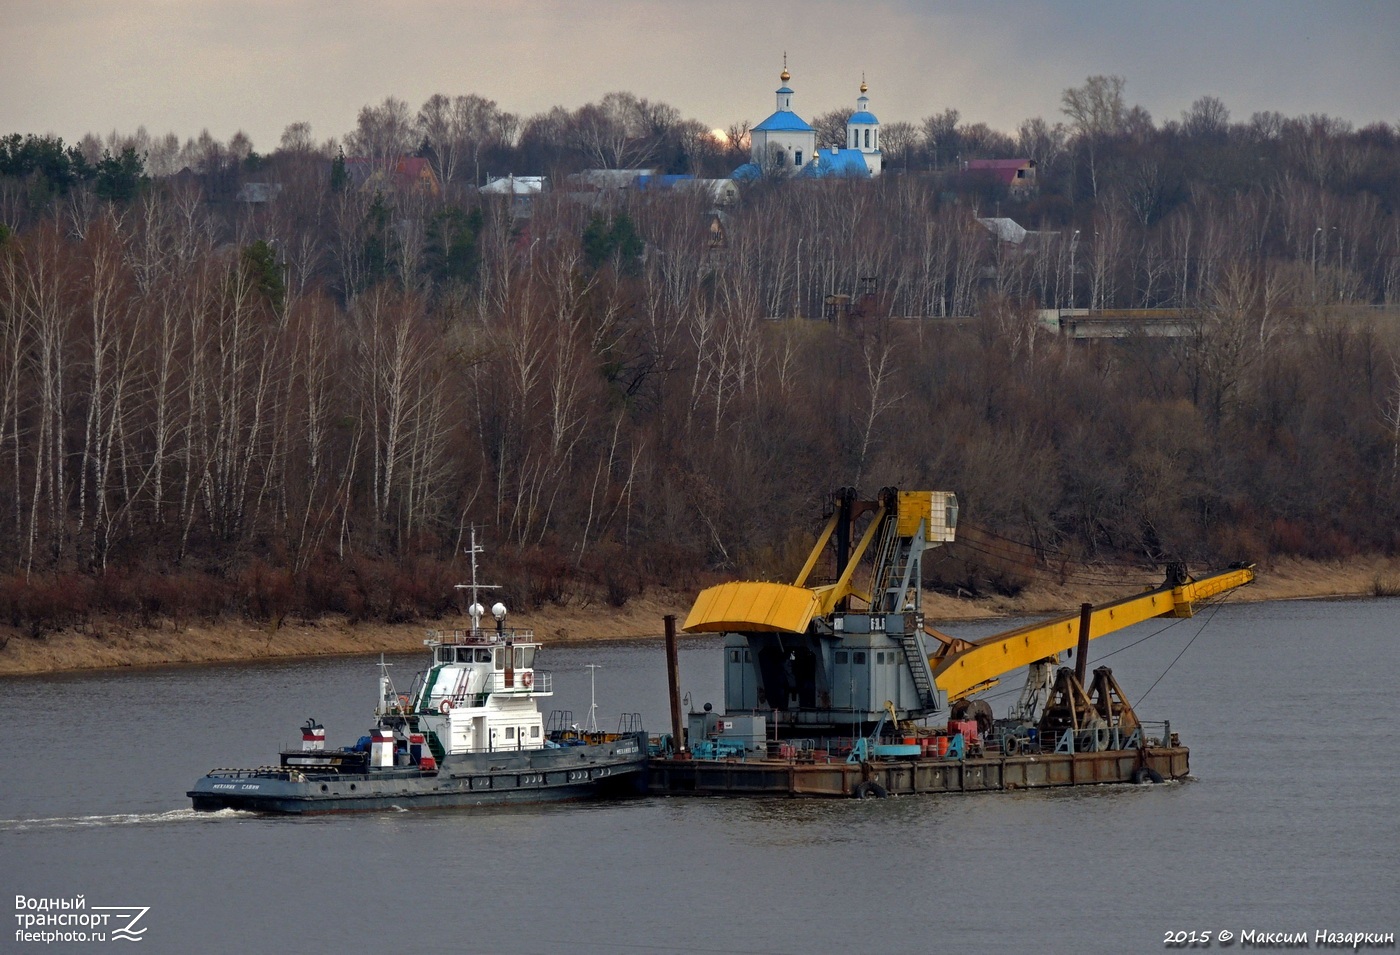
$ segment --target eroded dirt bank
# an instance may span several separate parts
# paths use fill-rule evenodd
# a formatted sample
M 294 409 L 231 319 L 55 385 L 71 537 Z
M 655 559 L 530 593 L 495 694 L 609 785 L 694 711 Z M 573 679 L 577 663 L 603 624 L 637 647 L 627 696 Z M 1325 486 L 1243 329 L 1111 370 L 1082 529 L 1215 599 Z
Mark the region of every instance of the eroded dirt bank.
M 215 623 L 166 621 L 156 627 L 136 629 L 114 621 L 94 621 L 84 626 L 36 639 L 12 628 L 0 627 L 0 676 L 95 669 L 415 651 L 421 648 L 425 629 L 459 627 L 462 622 L 450 619 L 403 624 L 351 623 L 339 618 L 308 621 L 290 618 L 277 627 L 236 620 Z M 516 627 L 532 627 L 549 644 L 660 636 L 664 614 L 674 613 L 683 620 L 693 593 L 650 591 L 619 609 L 602 604 L 549 607 L 513 615 L 511 622 Z M 1341 596 L 1364 596 L 1400 592 L 1400 561 L 1382 558 L 1355 558 L 1341 562 L 1283 560 L 1258 568 L 1258 580 L 1230 597 L 1237 602 Z M 1132 592 L 1148 581 L 1148 574 L 1077 572 L 1064 586 L 1051 581 L 1033 585 L 1014 598 L 961 599 L 940 594 L 926 594 L 925 610 L 931 622 L 1075 610 L 1083 602 L 1100 603 Z

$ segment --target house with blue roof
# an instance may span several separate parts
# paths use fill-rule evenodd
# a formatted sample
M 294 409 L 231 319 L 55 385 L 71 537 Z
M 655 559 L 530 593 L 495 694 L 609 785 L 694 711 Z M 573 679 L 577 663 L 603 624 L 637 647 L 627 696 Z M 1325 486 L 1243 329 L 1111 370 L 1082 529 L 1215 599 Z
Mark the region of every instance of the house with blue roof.
M 848 122 L 845 145 L 833 143 L 817 145 L 815 129 L 792 109 L 794 90 L 788 85 L 792 77 L 785 65 L 780 75 L 781 86 L 776 92 L 776 111 L 750 130 L 751 160 L 737 168 L 732 175 L 733 179 L 743 181 L 769 176 L 799 176 L 803 178 L 846 177 L 868 178 L 881 174 L 882 156 L 879 144 L 879 121 L 869 109 L 868 87 L 862 78 L 856 110 Z

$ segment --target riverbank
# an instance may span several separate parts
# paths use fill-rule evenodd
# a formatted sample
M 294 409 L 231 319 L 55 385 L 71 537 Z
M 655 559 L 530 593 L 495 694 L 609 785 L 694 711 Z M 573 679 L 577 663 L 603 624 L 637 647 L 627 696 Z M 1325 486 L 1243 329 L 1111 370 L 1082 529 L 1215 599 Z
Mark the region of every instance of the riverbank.
M 238 662 L 347 655 L 421 651 L 424 629 L 460 627 L 460 621 L 449 619 L 393 625 L 329 618 L 313 621 L 287 620 L 279 628 L 240 620 L 175 624 L 169 620 L 148 628 L 134 628 L 112 620 L 95 620 L 83 626 L 35 639 L 9 627 L 0 627 L 0 676 L 114 668 Z M 682 621 L 695 594 L 688 592 L 651 590 L 619 609 L 602 604 L 554 606 L 512 615 L 513 626 L 533 628 L 547 645 L 660 636 L 664 614 L 676 614 Z M 932 623 L 1073 611 L 1083 602 L 1100 603 L 1125 595 L 1150 582 L 1147 575 L 1084 569 L 1066 575 L 1065 582 L 1037 582 L 1015 597 L 965 599 L 927 593 L 924 613 Z M 1258 580 L 1229 597 L 1240 602 L 1400 593 L 1400 559 L 1360 557 L 1338 562 L 1280 560 L 1258 569 Z

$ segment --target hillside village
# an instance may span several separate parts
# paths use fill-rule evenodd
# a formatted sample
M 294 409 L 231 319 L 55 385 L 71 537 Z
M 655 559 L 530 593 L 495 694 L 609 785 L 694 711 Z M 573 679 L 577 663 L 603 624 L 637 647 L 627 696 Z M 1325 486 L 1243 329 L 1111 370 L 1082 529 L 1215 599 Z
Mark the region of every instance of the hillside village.
M 796 558 L 809 530 L 777 515 L 818 514 L 833 486 L 930 486 L 956 490 L 975 532 L 942 587 L 1009 594 L 1072 560 L 1121 564 L 1391 554 L 1400 546 L 1400 131 L 1382 124 L 1358 130 L 1325 116 L 1232 118 L 1212 96 L 1160 123 L 1126 102 L 1118 77 L 1093 77 L 1065 95 L 1064 121 L 1029 119 L 1011 136 L 944 111 L 918 123 L 881 121 L 863 78 L 850 104 L 807 119 L 786 66 L 772 100 L 752 94 L 757 122 L 721 134 L 630 93 L 522 119 L 479 96 L 432 97 L 417 114 L 395 98 L 363 109 L 356 130 L 330 144 L 294 123 L 266 156 L 244 141 L 92 137 L 77 146 L 19 132 L 0 140 L 0 472 L 0 617 L 34 634 L 104 613 L 133 618 L 312 615 L 398 620 L 441 611 L 463 536 L 473 524 L 500 543 L 521 605 L 625 604 L 655 586 L 688 587 L 714 573 L 770 574 Z

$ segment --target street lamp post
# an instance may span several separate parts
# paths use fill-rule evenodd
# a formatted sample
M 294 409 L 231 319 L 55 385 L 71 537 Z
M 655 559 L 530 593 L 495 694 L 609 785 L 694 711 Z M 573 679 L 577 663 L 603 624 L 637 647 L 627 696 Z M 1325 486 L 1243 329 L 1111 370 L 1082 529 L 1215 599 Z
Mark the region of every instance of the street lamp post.
M 1322 233 L 1323 229 L 1320 225 L 1315 230 L 1312 236 L 1311 247 L 1311 269 L 1312 301 L 1315 306 L 1317 299 L 1317 254 L 1316 252 L 1318 235 Z
M 1075 279 L 1076 275 L 1075 268 L 1075 257 L 1077 246 L 1077 241 L 1081 230 L 1075 230 L 1072 236 L 1071 243 L 1071 263 L 1069 280 L 1070 300 L 1070 309 L 1075 308 Z
M 1102 311 L 1102 285 L 1104 278 L 1105 265 L 1100 232 L 1094 231 L 1094 267 L 1090 310 Z

